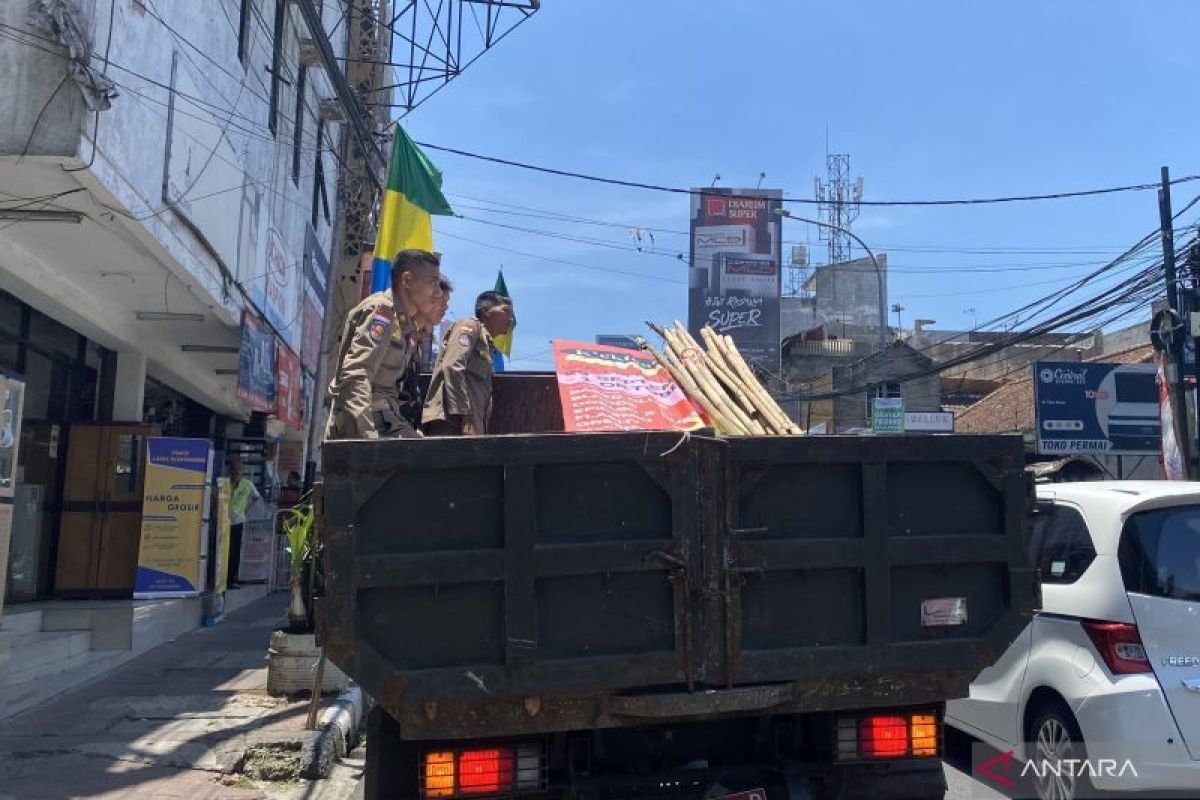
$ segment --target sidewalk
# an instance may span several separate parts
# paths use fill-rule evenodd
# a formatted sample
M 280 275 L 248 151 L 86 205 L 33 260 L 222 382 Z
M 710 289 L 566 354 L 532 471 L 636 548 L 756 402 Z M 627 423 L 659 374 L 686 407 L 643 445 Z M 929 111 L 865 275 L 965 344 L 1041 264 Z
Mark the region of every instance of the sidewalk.
M 330 780 L 310 782 L 295 778 L 300 741 L 312 742 L 316 734 L 303 731 L 308 701 L 291 702 L 266 695 L 266 653 L 270 632 L 283 618 L 287 597 L 276 594 L 257 601 L 223 619 L 216 627 L 197 630 L 147 653 L 96 682 L 66 694 L 6 722 L 0 730 L 0 800 L 44 798 L 186 798 L 190 800 L 247 800 L 251 798 L 330 800 L 352 796 L 360 771 L 350 762 L 336 765 Z

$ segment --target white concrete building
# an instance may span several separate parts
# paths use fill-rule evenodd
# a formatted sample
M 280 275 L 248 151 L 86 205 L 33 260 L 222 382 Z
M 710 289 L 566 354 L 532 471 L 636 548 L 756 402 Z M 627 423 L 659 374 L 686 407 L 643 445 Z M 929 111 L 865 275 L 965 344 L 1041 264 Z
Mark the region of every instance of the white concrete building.
M 0 241 L 0 369 L 28 381 L 18 483 L 42 486 L 42 518 L 36 533 L 39 567 L 32 581 L 16 581 L 22 600 L 51 591 L 68 428 L 75 424 L 111 421 L 153 422 L 172 435 L 223 437 L 231 421 L 249 421 L 253 412 L 274 413 L 274 403 L 248 390 L 248 383 L 288 394 L 290 414 L 300 413 L 303 387 L 311 384 L 324 305 L 321 295 L 334 233 L 341 124 L 332 88 L 296 3 L 285 0 L 9 0 L 0 4 Z M 337 56 L 346 52 L 345 0 L 315 0 Z M 243 346 L 243 317 L 264 319 L 252 349 Z M 278 351 L 280 370 L 268 358 L 272 345 Z

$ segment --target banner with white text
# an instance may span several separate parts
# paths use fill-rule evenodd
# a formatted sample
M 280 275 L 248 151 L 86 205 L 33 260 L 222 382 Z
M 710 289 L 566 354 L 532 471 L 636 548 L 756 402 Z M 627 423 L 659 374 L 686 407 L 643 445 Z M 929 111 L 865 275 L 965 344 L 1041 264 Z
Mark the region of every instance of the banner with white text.
M 780 364 L 781 218 L 776 212 L 781 206 L 781 192 L 776 190 L 705 188 L 694 189 L 691 197 L 689 295 L 688 327 L 694 337 L 700 338 L 699 330 L 708 324 L 719 333 L 731 336 L 747 361 L 771 373 L 779 373 Z
M 556 340 L 552 343 L 565 431 L 695 430 L 704 427 L 704 422 L 696 408 L 665 369 L 648 352 L 587 343 Z

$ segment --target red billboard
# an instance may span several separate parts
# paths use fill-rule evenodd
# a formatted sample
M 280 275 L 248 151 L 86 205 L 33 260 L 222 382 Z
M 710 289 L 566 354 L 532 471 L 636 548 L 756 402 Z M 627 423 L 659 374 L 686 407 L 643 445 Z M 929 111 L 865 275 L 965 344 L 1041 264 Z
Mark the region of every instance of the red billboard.
M 290 428 L 299 429 L 303 427 L 305 417 L 304 402 L 304 394 L 300 359 L 286 347 L 280 346 L 276 354 L 277 366 L 276 407 L 275 412 L 278 419 Z
M 555 340 L 553 344 L 557 379 L 566 431 L 694 430 L 706 425 L 697 409 L 653 356 L 643 351 L 579 342 Z

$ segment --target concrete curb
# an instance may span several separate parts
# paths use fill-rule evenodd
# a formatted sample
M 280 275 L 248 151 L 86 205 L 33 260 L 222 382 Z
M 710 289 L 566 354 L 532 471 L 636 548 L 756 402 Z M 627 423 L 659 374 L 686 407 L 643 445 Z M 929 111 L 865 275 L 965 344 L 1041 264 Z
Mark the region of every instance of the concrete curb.
M 311 779 L 328 777 L 336 760 L 344 757 L 353 749 L 365 718 L 366 706 L 365 696 L 359 686 L 352 684 L 341 692 L 335 701 L 323 711 L 319 719 L 317 737 L 312 746 L 303 749 L 301 775 Z

